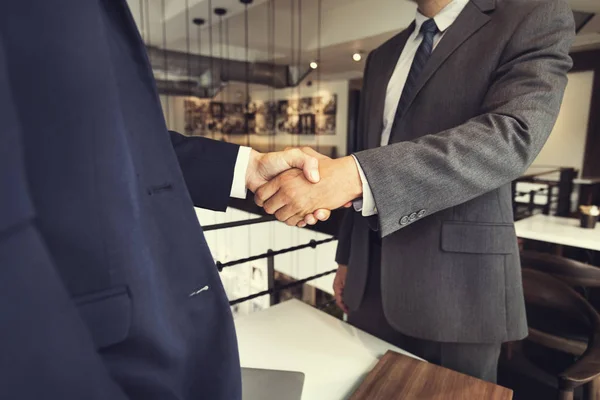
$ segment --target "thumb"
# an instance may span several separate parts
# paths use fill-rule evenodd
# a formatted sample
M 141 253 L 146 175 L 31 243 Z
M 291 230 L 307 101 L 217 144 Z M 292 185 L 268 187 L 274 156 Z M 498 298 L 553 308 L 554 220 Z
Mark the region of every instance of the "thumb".
M 317 159 L 311 156 L 310 156 L 298 149 L 292 149 L 284 152 L 284 158 L 287 163 L 290 167 L 295 168 L 302 169 L 306 179 L 313 183 L 316 183 L 320 181 L 319 167 L 319 163 Z

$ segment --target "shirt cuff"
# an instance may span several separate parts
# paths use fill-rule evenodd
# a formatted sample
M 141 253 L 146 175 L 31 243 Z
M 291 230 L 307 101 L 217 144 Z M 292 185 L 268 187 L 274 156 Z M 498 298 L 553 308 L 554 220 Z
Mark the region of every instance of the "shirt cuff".
M 246 176 L 250 158 L 251 150 L 252 149 L 248 147 L 240 146 L 239 149 L 235 165 L 234 174 L 232 185 L 230 193 L 230 197 L 241 199 L 245 199 L 247 194 L 246 181 Z
M 377 210 L 372 192 L 366 177 L 363 170 L 358 161 L 354 155 L 352 155 L 358 169 L 362 185 L 363 192 L 362 199 L 354 200 L 353 205 L 355 210 L 361 212 L 362 216 L 366 217 L 375 215 L 378 213 Z

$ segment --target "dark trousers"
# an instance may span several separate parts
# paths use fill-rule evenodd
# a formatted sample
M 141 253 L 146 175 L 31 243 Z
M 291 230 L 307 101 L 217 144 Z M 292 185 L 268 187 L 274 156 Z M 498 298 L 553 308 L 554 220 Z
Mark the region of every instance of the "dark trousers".
M 369 271 L 367 285 L 361 306 L 358 310 L 349 314 L 348 321 L 352 325 L 381 339 L 430 362 L 496 384 L 498 360 L 502 343 L 492 344 L 449 343 L 436 342 L 410 337 L 395 330 L 388 322 L 383 311 L 381 291 L 381 275 L 380 271 L 381 259 L 381 244 L 380 239 L 372 235 Z

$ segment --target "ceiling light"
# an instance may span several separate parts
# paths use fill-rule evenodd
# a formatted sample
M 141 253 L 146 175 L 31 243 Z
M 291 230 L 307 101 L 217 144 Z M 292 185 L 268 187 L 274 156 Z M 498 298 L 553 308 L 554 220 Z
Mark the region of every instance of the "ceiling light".
M 312 69 L 316 69 L 318 68 L 318 64 L 317 61 L 312 61 L 310 64 L 310 68 Z
M 361 60 L 362 58 L 362 57 L 361 53 L 357 52 L 352 55 L 353 60 L 357 62 Z

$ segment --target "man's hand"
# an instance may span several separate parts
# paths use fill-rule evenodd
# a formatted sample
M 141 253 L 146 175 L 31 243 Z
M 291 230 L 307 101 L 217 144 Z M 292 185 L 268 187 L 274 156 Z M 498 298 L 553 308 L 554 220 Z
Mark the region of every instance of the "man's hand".
M 252 149 L 250 159 L 246 175 L 246 187 L 254 193 L 256 193 L 257 189 L 278 175 L 287 170 L 297 168 L 309 182 L 316 183 L 320 181 L 319 166 L 319 162 L 317 158 L 298 149 L 286 149 L 286 151 L 266 153 L 259 153 Z
M 345 265 L 339 264 L 334 280 L 333 287 L 336 303 L 340 309 L 342 309 L 347 315 L 349 312 L 348 308 L 345 304 L 343 300 L 344 289 L 345 287 L 347 272 L 347 266 Z
M 304 227 L 307 225 L 315 225 L 319 221 L 324 221 L 328 220 L 331 214 L 331 210 L 323 209 L 319 209 L 314 212 L 305 216 L 303 221 L 301 221 L 296 225 L 299 227 Z M 319 160 L 331 160 L 331 158 L 319 153 L 313 149 L 309 147 L 302 147 L 301 150 L 305 153 Z M 347 208 L 352 207 L 352 202 L 349 202 L 343 206 Z
M 255 200 L 256 204 L 263 207 L 267 213 L 275 215 L 278 220 L 286 222 L 289 226 L 294 226 L 303 221 L 304 217 L 318 210 L 330 210 L 339 208 L 359 197 L 362 193 L 362 185 L 356 164 L 353 157 L 349 156 L 333 160 L 329 159 L 319 160 L 320 164 L 321 180 L 317 183 L 312 183 L 306 180 L 301 171 L 295 170 L 286 171 L 259 188 L 255 193 Z

